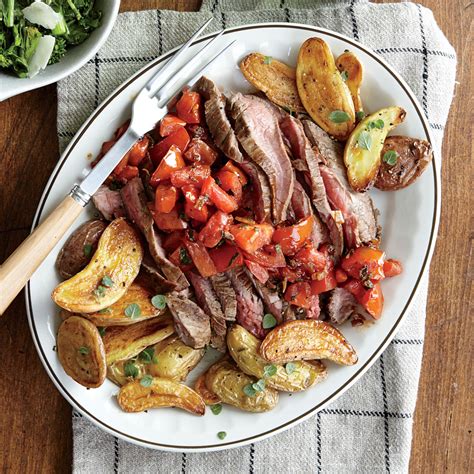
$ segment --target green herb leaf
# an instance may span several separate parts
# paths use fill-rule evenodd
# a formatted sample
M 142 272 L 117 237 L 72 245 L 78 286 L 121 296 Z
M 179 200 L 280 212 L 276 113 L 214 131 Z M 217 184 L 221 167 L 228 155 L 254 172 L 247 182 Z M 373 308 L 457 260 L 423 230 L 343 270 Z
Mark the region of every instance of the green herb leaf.
M 102 278 L 101 284 L 102 282 L 102 285 L 108 288 L 112 287 L 114 283 L 110 276 L 106 275 Z
M 267 65 L 271 64 L 271 63 L 273 59 L 271 56 L 265 56 L 263 62 Z
M 296 366 L 293 362 L 289 362 L 285 364 L 285 369 L 288 375 L 291 375 L 296 370 Z
M 166 297 L 163 295 L 160 294 L 153 296 L 151 300 L 152 305 L 158 309 L 162 310 L 163 309 L 166 307 Z
M 334 110 L 329 114 L 329 118 L 332 122 L 337 123 L 342 123 L 347 122 L 350 118 L 347 112 L 339 110 Z
M 275 365 L 271 364 L 272 365 L 268 365 L 264 366 L 264 377 L 270 377 L 274 376 L 277 372 L 277 368 Z
M 104 327 L 98 327 L 98 331 L 101 337 L 104 337 L 106 332 L 106 328 Z
M 136 303 L 132 303 L 126 307 L 124 311 L 125 315 L 129 318 L 134 319 L 140 316 L 141 315 L 141 311 L 140 306 Z
M 359 121 L 361 121 L 366 115 L 364 111 L 361 110 L 356 112 L 356 119 Z
M 218 403 L 218 404 L 211 405 L 210 409 L 214 415 L 219 415 L 221 413 L 222 409 L 222 405 Z
M 140 383 L 143 387 L 147 387 L 151 386 L 152 382 L 153 382 L 153 378 L 152 376 L 147 374 L 141 378 Z
M 90 349 L 88 347 L 82 346 L 78 349 L 78 352 L 82 355 L 88 355 L 90 351 Z
M 126 377 L 130 377 L 135 378 L 139 375 L 139 371 L 137 367 L 133 362 L 129 361 L 124 364 L 124 373 Z
M 375 128 L 379 129 L 383 129 L 384 127 L 384 121 L 381 119 L 377 119 L 377 120 L 368 122 L 368 127 L 371 129 Z
M 259 379 L 258 381 L 252 384 L 252 388 L 257 392 L 261 392 L 265 390 L 265 384 L 266 384 L 264 379 Z
M 143 351 L 139 353 L 139 359 L 143 361 L 144 363 L 148 364 L 152 362 L 154 355 L 155 350 L 154 349 L 153 347 L 150 347 L 143 350 Z
M 369 132 L 364 130 L 365 131 L 360 132 L 359 136 L 357 140 L 358 147 L 368 150 L 371 148 L 372 140 Z
M 390 151 L 385 152 L 382 159 L 384 162 L 391 166 L 394 166 L 397 162 L 398 158 L 398 154 L 397 152 L 393 150 L 388 150 Z
M 256 391 L 254 387 L 252 386 L 255 384 L 247 384 L 243 389 L 244 394 L 248 396 L 249 397 L 253 397 L 256 395 Z
M 263 320 L 262 325 L 264 329 L 270 329 L 276 326 L 277 322 L 275 318 L 271 313 L 267 313 L 266 315 L 265 313 Z
M 348 72 L 344 70 L 340 73 L 341 75 L 342 80 L 345 82 L 347 81 L 348 77 Z
M 217 433 L 217 437 L 221 440 L 225 439 L 225 438 L 227 435 L 228 434 L 224 431 L 221 431 Z
M 106 289 L 104 286 L 100 285 L 94 290 L 93 289 L 93 293 L 96 297 L 100 298 L 104 296 L 105 294 Z
M 179 258 L 180 262 L 184 265 L 191 264 L 192 262 L 192 260 L 190 258 L 186 249 L 182 247 L 179 252 Z
M 86 244 L 83 246 L 83 250 L 84 256 L 89 257 L 92 255 L 93 248 L 91 244 Z

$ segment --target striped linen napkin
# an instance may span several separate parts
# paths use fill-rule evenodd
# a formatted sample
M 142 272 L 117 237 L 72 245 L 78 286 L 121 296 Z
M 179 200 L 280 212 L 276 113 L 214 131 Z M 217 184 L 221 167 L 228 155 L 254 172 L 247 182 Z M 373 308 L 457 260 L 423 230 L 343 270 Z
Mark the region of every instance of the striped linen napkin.
M 73 413 L 74 452 L 73 469 L 75 473 L 231 473 L 297 473 L 408 472 L 413 419 L 422 357 L 425 313 L 428 282 L 425 278 L 403 326 L 385 352 L 363 378 L 335 402 L 307 421 L 283 433 L 261 442 L 227 451 L 203 454 L 167 453 L 134 446 L 100 430 L 78 413 Z M 122 82 L 152 59 L 183 42 L 211 14 L 215 19 L 208 31 L 249 23 L 277 21 L 303 23 L 324 27 L 354 38 L 383 56 L 405 79 L 420 101 L 431 126 L 439 159 L 444 128 L 452 98 L 456 71 L 456 54 L 437 25 L 431 11 L 414 3 L 372 4 L 365 1 L 261 0 L 205 0 L 199 12 L 147 11 L 121 14 L 109 39 L 94 59 L 78 71 L 58 84 L 58 135 L 63 149 L 76 131 L 98 105 Z

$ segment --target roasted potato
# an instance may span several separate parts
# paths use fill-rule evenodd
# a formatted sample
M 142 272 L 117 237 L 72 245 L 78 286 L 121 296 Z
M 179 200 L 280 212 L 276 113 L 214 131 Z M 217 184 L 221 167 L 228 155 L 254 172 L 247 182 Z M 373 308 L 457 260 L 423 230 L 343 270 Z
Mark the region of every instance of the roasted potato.
M 120 386 L 122 386 L 136 379 L 140 379 L 148 373 L 148 367 L 146 363 L 136 357 L 135 358 L 115 362 L 107 367 L 107 377 L 113 382 Z
M 325 322 L 317 320 L 294 320 L 283 323 L 268 333 L 260 346 L 260 355 L 266 360 L 277 364 L 281 364 L 297 360 L 306 360 L 327 359 L 342 365 L 354 365 L 358 359 L 356 352 L 339 330 Z
M 85 387 L 94 388 L 99 387 L 104 382 L 106 374 L 106 359 L 103 341 L 96 327 L 89 321 L 83 318 L 76 316 L 72 316 L 61 323 L 57 337 L 57 349 L 60 362 L 66 373 L 77 382 Z
M 151 408 L 170 407 L 175 407 L 180 408 L 197 415 L 204 415 L 205 411 L 205 405 L 200 395 L 190 388 L 183 384 L 178 383 L 168 379 L 154 378 L 149 379 L 143 378 L 139 381 L 138 380 L 128 383 L 121 388 L 117 397 L 117 401 L 122 409 L 127 412 L 140 412 Z
M 257 89 L 263 92 L 274 103 L 291 111 L 301 113 L 306 112 L 299 97 L 295 79 L 295 70 L 284 63 L 272 58 L 259 53 L 251 53 L 244 58 L 240 64 L 240 69 L 247 80 Z
M 197 379 L 194 386 L 194 390 L 201 396 L 204 401 L 206 405 L 213 405 L 221 402 L 220 398 L 214 393 L 209 390 L 206 385 L 206 373 L 202 373 Z
M 305 390 L 325 378 L 327 374 L 326 369 L 323 364 L 318 361 L 313 364 L 302 361 L 295 362 L 294 370 L 289 374 L 283 365 L 275 365 L 276 373 L 271 376 L 265 377 L 265 371 L 265 367 L 270 367 L 269 362 L 263 359 L 258 353 L 260 342 L 258 339 L 240 325 L 234 325 L 227 333 L 227 344 L 230 354 L 239 367 L 244 373 L 259 378 L 265 378 L 266 384 L 268 386 L 281 391 L 294 392 Z
M 345 76 L 345 82 L 351 94 L 356 114 L 359 112 L 363 112 L 363 107 L 360 95 L 360 89 L 363 78 L 363 68 L 362 64 L 355 54 L 349 51 L 346 51 L 336 59 L 336 65 L 341 74 Z
M 346 143 L 344 153 L 344 161 L 347 168 L 347 172 L 348 180 L 352 188 L 356 191 L 364 191 L 375 181 L 381 162 L 381 153 L 387 133 L 396 126 L 403 122 L 406 115 L 405 110 L 397 106 L 392 106 L 380 110 L 368 116 L 359 123 L 350 136 Z
M 52 293 L 52 298 L 58 306 L 69 311 L 79 313 L 93 313 L 107 308 L 120 299 L 126 292 L 138 274 L 143 256 L 143 250 L 139 235 L 122 217 L 111 222 L 103 233 L 99 241 L 98 247 L 90 263 L 81 271 L 71 278 L 58 285 Z
M 146 348 L 163 340 L 170 336 L 174 331 L 172 319 L 167 316 L 163 316 L 146 320 L 132 325 L 111 327 L 108 327 L 103 338 L 108 366 L 118 361 L 130 359 L 138 354 Z
M 247 395 L 244 391 L 244 387 L 254 384 L 258 380 L 241 372 L 235 364 L 227 360 L 223 360 L 215 364 L 209 368 L 206 374 L 206 386 L 211 392 L 215 393 L 222 402 L 249 412 L 263 412 L 268 411 L 274 408 L 278 401 L 278 392 L 272 388 L 266 387 L 261 391 L 257 392 L 252 396 Z
M 103 220 L 91 220 L 84 223 L 72 233 L 60 251 L 56 260 L 56 267 L 60 275 L 64 279 L 69 279 L 81 270 L 88 264 L 97 248 L 98 242 L 107 225 Z
M 410 185 L 420 176 L 430 163 L 433 155 L 430 143 L 424 140 L 403 136 L 390 136 L 385 140 L 381 155 L 382 159 L 376 180 L 374 184 L 376 188 L 386 191 L 392 191 L 404 188 Z
M 333 55 L 327 43 L 320 38 L 310 38 L 301 45 L 299 52 L 296 71 L 296 82 L 300 98 L 306 110 L 315 122 L 324 130 L 338 140 L 345 140 L 354 128 L 355 122 L 355 113 L 354 104 L 349 90 L 336 66 Z

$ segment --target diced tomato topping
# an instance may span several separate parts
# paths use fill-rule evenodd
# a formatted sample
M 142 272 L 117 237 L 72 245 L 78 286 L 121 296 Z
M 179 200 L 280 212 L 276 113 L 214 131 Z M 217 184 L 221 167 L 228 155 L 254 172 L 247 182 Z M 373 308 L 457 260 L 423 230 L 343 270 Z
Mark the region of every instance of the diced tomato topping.
M 348 291 L 359 301 L 366 289 L 360 281 L 361 280 L 351 279 L 350 279 L 340 286 Z
M 204 182 L 202 186 L 201 194 L 208 197 L 215 206 L 220 210 L 226 213 L 230 213 L 238 209 L 238 204 L 234 198 L 226 193 L 223 189 L 218 186 L 212 176 L 209 176 Z
M 185 164 L 180 149 L 173 144 L 161 161 L 151 177 L 150 182 L 151 186 L 156 186 L 159 182 L 165 180 L 170 179 L 172 173 L 177 170 L 184 168 Z
M 228 171 L 232 172 L 238 176 L 242 186 L 245 186 L 248 182 L 248 180 L 246 174 L 237 166 L 231 161 L 229 161 L 223 166 L 222 170 Z
M 200 196 L 198 188 L 194 186 L 190 185 L 186 185 L 181 188 L 185 199 L 185 213 L 188 217 L 197 221 L 201 223 L 203 222 L 207 222 L 209 215 L 208 206 L 203 201 Z
M 193 266 L 193 262 L 189 254 L 184 245 L 180 245 L 169 255 L 168 259 L 173 263 L 184 271 L 190 270 Z
M 224 236 L 224 232 L 228 230 L 229 225 L 232 223 L 233 219 L 231 215 L 222 212 L 218 210 L 211 216 L 205 225 L 199 233 L 198 239 L 203 243 L 205 247 L 211 248 L 216 246 L 221 240 Z
M 206 278 L 216 274 L 218 272 L 214 263 L 206 249 L 202 243 L 198 241 L 192 241 L 185 238 L 184 245 L 190 256 L 194 264 L 201 275 Z
M 398 275 L 402 273 L 403 268 L 401 262 L 398 260 L 393 259 L 389 259 L 384 262 L 383 266 L 383 270 L 385 275 L 385 277 L 393 277 Z
M 128 152 L 120 161 L 116 166 L 113 171 L 113 173 L 115 176 L 119 176 L 120 174 L 128 164 L 129 154 Z
M 201 104 L 201 98 L 199 93 L 188 90 L 185 90 L 180 98 L 176 104 L 176 109 L 178 117 L 190 124 L 196 124 L 200 122 L 201 116 L 200 110 Z
M 199 139 L 192 139 L 190 144 L 184 155 L 187 160 L 193 163 L 199 163 L 211 166 L 217 158 L 218 153 L 203 141 Z
M 145 157 L 148 149 L 149 143 L 149 139 L 146 135 L 142 139 L 135 143 L 129 152 L 129 164 L 133 166 L 138 166 Z
M 382 290 L 379 282 L 374 284 L 373 288 L 367 289 L 361 297 L 360 296 L 359 302 L 374 319 L 379 319 L 382 313 L 384 301 Z
M 337 268 L 335 271 L 335 277 L 337 282 L 339 283 L 343 283 L 348 280 L 348 276 L 345 271 L 340 268 Z
M 288 286 L 285 292 L 284 299 L 288 302 L 296 306 L 308 309 L 311 307 L 312 300 L 312 296 L 310 284 L 307 282 L 298 282 L 292 284 Z
M 285 258 L 282 252 L 273 245 L 267 245 L 263 248 L 257 249 L 253 253 L 249 253 L 245 251 L 243 251 L 245 258 L 267 268 L 282 268 L 286 266 Z
M 206 128 L 203 126 L 199 124 L 187 124 L 186 128 L 191 137 L 205 141 L 209 140 L 209 134 Z
M 184 238 L 184 232 L 182 231 L 173 231 L 170 233 L 165 235 L 163 239 L 162 244 L 163 248 L 169 253 L 171 253 L 175 251 L 182 243 Z
M 273 232 L 273 227 L 268 224 L 255 224 L 251 225 L 247 224 L 238 224 L 230 227 L 230 231 L 234 238 L 236 244 L 242 249 L 251 254 L 265 245 L 270 244 Z
M 317 250 L 312 243 L 313 242 L 309 242 L 297 252 L 294 258 L 296 262 L 297 262 L 303 267 L 304 271 L 310 275 L 321 272 L 326 268 L 327 259 L 325 255 Z
M 367 247 L 358 247 L 358 248 L 341 260 L 341 267 L 346 273 L 354 278 L 364 280 L 380 280 L 384 278 L 384 272 L 383 268 L 385 257 L 385 253 L 380 250 Z
M 211 174 L 211 170 L 209 166 L 198 164 L 194 166 L 187 166 L 179 170 L 175 171 L 171 174 L 171 183 L 176 187 L 180 188 L 186 185 L 192 185 L 201 188 L 203 183 Z
M 263 284 L 267 282 L 269 278 L 269 274 L 266 268 L 262 266 L 255 262 L 245 259 L 245 264 L 248 268 L 254 277 Z
M 230 191 L 237 202 L 240 202 L 242 198 L 242 185 L 238 175 L 230 171 L 224 170 L 220 170 L 215 174 L 216 181 L 221 188 L 228 192 Z
M 276 228 L 272 238 L 273 242 L 280 245 L 282 250 L 285 255 L 294 255 L 304 244 L 311 234 L 314 219 L 312 215 L 311 215 L 296 224 L 291 226 Z
M 311 290 L 313 295 L 317 295 L 328 291 L 337 287 L 337 283 L 334 270 L 330 270 L 323 279 L 319 280 L 313 280 L 311 283 Z
M 306 275 L 302 268 L 298 267 L 294 268 L 288 267 L 284 267 L 282 268 L 281 269 L 281 278 L 285 279 L 290 282 L 294 282 L 299 281 L 304 279 Z
M 159 127 L 157 127 L 160 137 L 166 137 L 173 133 L 179 129 L 179 127 L 183 127 L 187 124 L 185 121 L 171 114 L 167 114 L 159 123 Z
M 169 213 L 156 212 L 153 207 L 153 204 L 150 205 L 150 211 L 153 217 L 155 223 L 159 229 L 165 231 L 169 231 L 182 230 L 187 228 L 187 222 L 180 218 L 179 215 L 178 210 L 175 208 Z
M 150 149 L 150 156 L 155 165 L 159 164 L 161 159 L 166 155 L 168 151 L 173 145 L 178 148 L 182 152 L 184 152 L 189 144 L 190 138 L 188 133 L 184 127 L 179 127 L 178 129 L 159 142 Z
M 125 182 L 134 178 L 138 176 L 139 172 L 138 168 L 136 166 L 132 166 L 126 165 L 120 172 L 117 176 L 118 179 Z
M 242 255 L 238 248 L 234 246 L 227 243 L 225 243 L 218 247 L 209 250 L 209 254 L 211 257 L 214 263 L 218 273 L 220 273 L 243 265 L 244 260 Z
M 178 195 L 178 189 L 174 186 L 168 183 L 161 183 L 156 187 L 155 198 L 155 208 L 156 212 L 167 213 L 171 212 L 175 206 L 177 201 Z

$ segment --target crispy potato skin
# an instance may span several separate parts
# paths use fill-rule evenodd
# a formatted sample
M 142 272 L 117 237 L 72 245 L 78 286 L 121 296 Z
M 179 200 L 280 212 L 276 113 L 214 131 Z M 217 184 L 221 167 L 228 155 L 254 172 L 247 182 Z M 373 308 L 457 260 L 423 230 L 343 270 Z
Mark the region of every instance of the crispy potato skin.
M 368 116 L 361 121 L 353 131 L 346 143 L 344 153 L 344 161 L 347 168 L 348 181 L 353 189 L 360 192 L 365 190 L 372 185 L 377 176 L 381 162 L 381 153 L 387 133 L 404 121 L 406 114 L 405 110 L 397 106 L 391 106 L 380 110 Z M 358 143 L 361 133 L 368 133 L 371 143 L 369 149 L 362 148 Z M 383 128 L 371 128 L 369 125 L 379 119 L 383 120 Z
M 280 106 L 295 112 L 302 113 L 306 112 L 304 107 L 299 97 L 295 79 L 295 70 L 284 63 L 272 58 L 267 60 L 263 54 L 257 53 L 251 53 L 244 58 L 240 64 L 240 69 L 247 80 L 257 89 L 263 92 L 271 101 Z
M 143 250 L 139 235 L 124 219 L 120 218 L 113 221 L 105 230 L 100 238 L 97 250 L 88 265 L 81 271 L 71 278 L 58 285 L 52 293 L 52 298 L 58 306 L 69 311 L 79 313 L 91 313 L 99 311 L 110 306 L 122 297 L 138 274 L 143 256 Z M 113 283 L 112 287 L 103 287 L 103 295 L 98 295 L 96 290 L 101 286 L 102 280 L 105 276 L 110 277 Z
M 104 346 L 102 339 L 96 327 L 89 321 L 83 318 L 76 316 L 71 316 L 60 325 L 57 337 L 57 347 L 59 359 L 66 373 L 77 382 L 85 387 L 94 388 L 99 387 L 104 382 L 106 374 L 106 360 Z
M 310 38 L 304 42 L 300 48 L 297 62 L 296 75 L 297 86 L 300 98 L 305 108 L 314 121 L 324 130 L 338 140 L 345 140 L 349 135 L 355 126 L 355 112 L 352 97 L 337 68 L 331 51 L 327 43 L 320 38 Z M 342 123 L 336 123 L 330 120 L 329 115 L 334 111 L 342 111 L 348 114 L 349 120 Z
M 197 379 L 195 383 L 194 390 L 201 396 L 204 401 L 206 405 L 213 405 L 221 402 L 221 399 L 214 393 L 209 390 L 206 385 L 206 373 L 202 373 Z
M 122 409 L 127 412 L 140 412 L 152 408 L 171 407 L 175 407 L 183 409 L 191 413 L 202 416 L 205 412 L 205 405 L 200 395 L 190 388 L 185 385 L 167 379 L 153 378 L 152 384 L 148 387 L 142 386 L 139 380 L 128 383 L 121 388 L 117 397 L 117 401 Z
M 336 59 L 336 65 L 341 74 L 344 70 L 347 74 L 347 79 L 345 82 L 350 91 L 354 106 L 355 112 L 363 112 L 363 107 L 360 95 L 360 89 L 363 78 L 363 65 L 354 53 L 346 51 Z
M 403 136 L 390 136 L 385 140 L 381 155 L 382 159 L 386 152 L 392 150 L 396 152 L 398 156 L 396 164 L 391 166 L 382 160 L 376 180 L 374 184 L 376 188 L 385 191 L 393 191 L 404 188 L 415 182 L 418 177 L 422 174 L 432 160 L 433 153 L 430 143 L 424 140 Z
M 259 378 L 264 378 L 264 367 L 269 365 L 269 362 L 263 359 L 258 353 L 260 342 L 256 337 L 239 325 L 234 325 L 227 333 L 227 343 L 230 354 L 239 367 L 244 373 Z M 327 374 L 326 369 L 322 363 L 316 360 L 314 365 L 303 361 L 295 362 L 296 369 L 290 376 L 282 365 L 276 365 L 277 371 L 275 375 L 266 378 L 266 385 L 275 389 L 288 392 L 295 392 L 305 390 L 325 378 Z
M 118 361 L 130 359 L 135 356 L 147 347 L 157 343 L 169 337 L 174 331 L 173 323 L 171 318 L 167 316 L 163 316 L 146 320 L 132 325 L 111 327 L 107 329 L 103 338 L 108 366 Z
M 226 359 L 215 364 L 208 369 L 205 382 L 208 389 L 217 395 L 222 402 L 249 412 L 263 412 L 268 411 L 274 408 L 278 401 L 278 392 L 270 387 L 266 387 L 262 392 L 257 392 L 255 396 L 251 397 L 247 396 L 243 390 L 246 385 L 256 382 L 256 379 L 245 374 L 239 370 L 237 366 Z
M 277 364 L 281 364 L 297 360 L 306 360 L 327 359 L 342 365 L 354 365 L 358 359 L 356 352 L 350 344 L 338 330 L 326 322 L 315 320 L 294 320 L 281 324 L 267 334 L 260 347 L 260 354 L 264 359 Z

